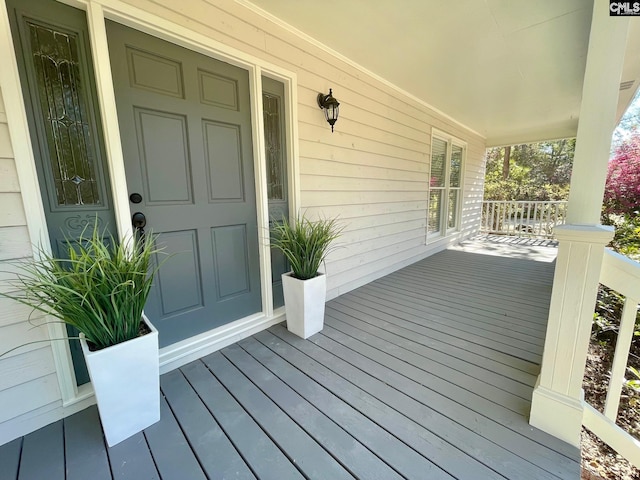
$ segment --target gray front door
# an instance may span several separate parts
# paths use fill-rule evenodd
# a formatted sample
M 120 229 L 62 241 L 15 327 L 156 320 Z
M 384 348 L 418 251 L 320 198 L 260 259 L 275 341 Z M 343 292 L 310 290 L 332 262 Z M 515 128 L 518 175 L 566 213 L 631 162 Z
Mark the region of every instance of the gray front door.
M 74 242 L 85 229 L 91 230 L 97 220 L 99 230 L 115 237 L 116 229 L 107 165 L 102 138 L 85 12 L 50 0 L 10 0 L 7 4 L 15 46 L 35 159 L 52 251 L 57 257 L 65 257 L 69 241 Z M 87 383 L 89 379 L 79 342 L 72 339 L 70 346 L 77 383 Z M 68 326 L 68 332 L 71 337 L 77 337 L 78 331 Z
M 117 106 L 132 213 L 140 211 L 146 218 L 145 231 L 160 235 L 157 242 L 171 256 L 162 267 L 145 310 L 159 330 L 162 347 L 260 311 L 261 303 L 256 205 L 253 161 L 248 72 L 235 67 L 109 21 L 107 29 Z

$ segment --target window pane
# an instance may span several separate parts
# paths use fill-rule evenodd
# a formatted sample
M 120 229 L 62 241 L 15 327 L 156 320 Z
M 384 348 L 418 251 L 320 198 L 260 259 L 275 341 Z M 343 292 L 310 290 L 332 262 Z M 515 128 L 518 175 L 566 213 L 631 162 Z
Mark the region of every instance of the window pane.
M 448 216 L 448 228 L 457 228 L 457 208 L 458 196 L 459 190 L 451 190 L 449 193 Z
M 269 200 L 284 200 L 284 179 L 283 154 L 281 142 L 280 121 L 280 106 L 279 97 L 267 93 L 263 93 L 263 108 L 265 139 L 267 170 L 267 191 Z
M 451 159 L 450 182 L 450 187 L 460 187 L 460 183 L 462 160 L 462 155 L 463 151 L 462 147 L 454 145 L 452 147 Z
M 38 86 L 38 95 L 47 135 L 50 163 L 50 171 L 56 191 L 56 197 L 58 205 L 90 205 L 100 204 L 99 191 L 96 175 L 97 146 L 94 142 L 88 121 L 90 115 L 85 104 L 80 74 L 78 44 L 76 36 L 59 32 L 39 25 L 29 24 L 32 52 Z
M 433 142 L 431 156 L 431 162 L 430 185 L 432 187 L 444 187 L 445 181 L 445 171 L 446 151 L 447 143 L 441 139 L 433 138 Z
M 429 197 L 428 223 L 428 227 L 427 231 L 429 234 L 439 232 L 441 223 L 441 202 L 443 190 L 431 190 Z

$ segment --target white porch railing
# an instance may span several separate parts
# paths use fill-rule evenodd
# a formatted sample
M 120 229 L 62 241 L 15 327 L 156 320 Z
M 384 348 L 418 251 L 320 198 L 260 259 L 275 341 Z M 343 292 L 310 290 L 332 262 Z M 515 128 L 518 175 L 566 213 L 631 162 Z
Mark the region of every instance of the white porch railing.
M 553 229 L 557 226 L 565 223 L 567 205 L 568 201 L 483 201 L 481 230 L 484 233 L 509 235 L 516 236 L 546 238 L 553 238 Z
M 636 466 L 640 469 L 640 442 L 617 425 L 616 422 L 623 383 L 629 355 L 640 298 L 640 264 L 606 248 L 603 260 L 600 279 L 600 283 L 614 290 L 625 297 L 624 303 L 608 389 L 603 414 L 589 404 L 585 404 L 583 420 L 583 425 Z

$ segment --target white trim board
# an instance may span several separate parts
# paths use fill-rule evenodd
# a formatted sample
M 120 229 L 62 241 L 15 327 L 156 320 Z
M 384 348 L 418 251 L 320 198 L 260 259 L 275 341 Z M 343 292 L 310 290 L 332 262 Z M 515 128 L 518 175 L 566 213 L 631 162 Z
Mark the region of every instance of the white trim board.
M 284 308 L 280 307 L 270 317 L 259 314 L 235 321 L 217 328 L 163 348 L 160 351 L 160 374 L 166 373 L 250 336 L 285 320 Z

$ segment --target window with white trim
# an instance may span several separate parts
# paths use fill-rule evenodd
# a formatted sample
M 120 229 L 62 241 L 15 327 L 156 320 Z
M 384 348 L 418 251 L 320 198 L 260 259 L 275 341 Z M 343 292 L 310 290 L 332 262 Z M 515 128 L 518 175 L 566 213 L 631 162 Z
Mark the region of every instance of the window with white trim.
M 462 195 L 462 173 L 466 150 L 465 143 L 446 135 L 434 132 L 432 136 L 429 184 L 427 231 L 427 238 L 443 236 L 459 229 L 459 214 Z

